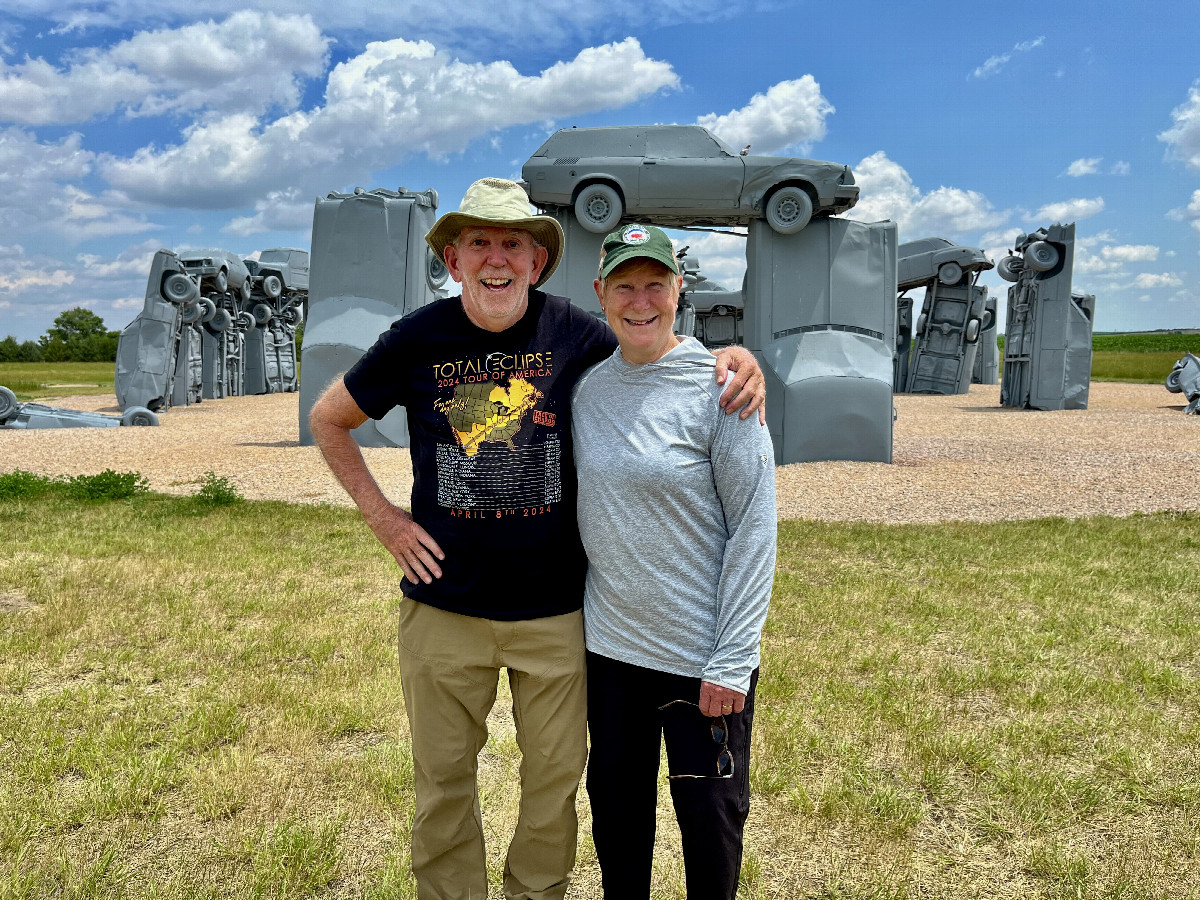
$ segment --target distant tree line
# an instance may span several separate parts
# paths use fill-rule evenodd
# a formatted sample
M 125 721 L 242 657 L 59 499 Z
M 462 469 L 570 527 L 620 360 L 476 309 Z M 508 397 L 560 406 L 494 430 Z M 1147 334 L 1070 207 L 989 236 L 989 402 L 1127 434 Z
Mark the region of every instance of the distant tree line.
M 55 320 L 52 327 L 36 341 L 19 342 L 11 334 L 0 341 L 0 362 L 115 362 L 120 332 L 107 330 L 101 317 L 82 306 L 62 312 Z

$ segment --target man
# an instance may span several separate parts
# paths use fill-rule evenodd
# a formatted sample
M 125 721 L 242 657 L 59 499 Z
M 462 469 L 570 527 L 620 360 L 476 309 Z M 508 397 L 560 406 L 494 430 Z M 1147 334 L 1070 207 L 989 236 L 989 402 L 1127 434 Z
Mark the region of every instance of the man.
M 461 296 L 435 302 L 399 320 L 314 406 L 310 416 L 313 435 L 331 468 L 404 573 L 399 619 L 399 666 L 412 739 L 417 807 L 413 828 L 412 864 L 421 900 L 483 900 L 488 893 L 476 770 L 501 667 L 508 670 L 518 745 L 522 749 L 520 810 L 504 868 L 504 892 L 510 899 L 561 900 L 567 888 L 576 850 L 575 796 L 586 760 L 585 664 L 581 605 L 587 564 L 578 535 L 570 412 L 570 394 L 581 373 L 613 352 L 617 342 L 604 323 L 566 301 L 535 289 L 551 275 L 563 252 L 563 232 L 553 217 L 529 215 L 528 197 L 517 183 L 488 177 L 470 186 L 458 211 L 441 216 L 426 240 L 462 288 Z M 414 477 L 411 514 L 389 503 L 366 466 L 350 430 L 401 405 L 407 410 Z M 745 350 L 733 354 L 739 372 L 725 393 L 730 413 L 748 399 L 756 410 L 764 397 L 760 370 Z M 718 379 L 724 378 L 728 354 L 717 365 Z

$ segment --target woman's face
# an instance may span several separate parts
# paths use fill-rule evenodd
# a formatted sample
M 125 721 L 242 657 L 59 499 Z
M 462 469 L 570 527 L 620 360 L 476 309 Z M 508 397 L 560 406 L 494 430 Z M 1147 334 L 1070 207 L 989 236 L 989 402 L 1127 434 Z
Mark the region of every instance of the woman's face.
M 673 331 L 682 279 L 661 263 L 650 259 L 638 259 L 617 267 L 603 282 L 595 281 L 595 288 L 608 322 L 619 341 L 623 358 L 632 364 L 644 364 L 658 359 L 679 343 Z

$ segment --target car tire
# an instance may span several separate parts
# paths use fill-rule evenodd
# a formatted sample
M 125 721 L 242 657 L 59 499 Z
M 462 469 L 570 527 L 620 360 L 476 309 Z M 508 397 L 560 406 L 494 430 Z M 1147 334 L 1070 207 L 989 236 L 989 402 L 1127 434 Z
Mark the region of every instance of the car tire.
M 167 276 L 163 282 L 161 293 L 167 300 L 179 304 L 186 304 L 194 300 L 199 294 L 198 287 L 191 277 L 181 272 L 176 272 Z
M 297 306 L 293 306 L 286 309 L 284 316 L 286 321 L 293 326 L 299 325 L 303 320 L 303 314 L 301 308 Z
M 447 279 L 448 275 L 448 271 L 445 265 L 431 247 L 427 251 L 427 265 L 426 270 L 427 282 L 430 288 L 435 291 L 441 288 Z
M 248 276 L 243 283 L 239 291 L 242 302 L 247 303 L 250 301 L 252 288 L 251 280 Z
M 995 313 L 990 309 L 985 310 L 981 321 L 980 328 L 981 332 L 985 332 L 992 328 L 995 322 Z
M 952 261 L 944 264 L 938 269 L 938 279 L 943 285 L 952 286 L 958 284 L 961 280 L 963 276 L 963 271 L 961 267 L 958 263 Z
M 248 332 L 256 327 L 257 323 L 254 315 L 247 311 L 240 311 L 237 316 L 237 320 L 241 329 Z
M 158 417 L 154 412 L 144 407 L 136 406 L 128 409 L 121 415 L 121 426 L 156 426 L 160 423 Z
M 0 424 L 4 424 L 16 416 L 20 408 L 20 404 L 17 400 L 15 393 L 10 389 L 6 387 L 0 387 Z
M 228 277 L 227 270 L 222 268 L 214 278 L 214 285 L 216 290 L 220 293 L 225 293 L 228 289 Z
M 926 328 L 927 316 L 924 312 L 917 319 L 915 331 L 919 335 L 924 334 Z
M 1173 393 L 1182 393 L 1182 377 L 1183 369 L 1180 367 L 1173 370 L 1167 377 L 1165 381 L 1165 386 L 1167 390 Z M 1 412 L 0 414 L 0 419 L 4 418 Z
M 972 318 L 968 322 L 966 327 L 964 336 L 967 343 L 972 344 L 978 340 L 980 332 L 980 320 L 976 318 Z
M 1013 256 L 1005 256 L 997 265 L 996 269 L 997 273 L 1003 280 L 1014 283 L 1019 281 L 1021 272 L 1023 269 L 1022 261 L 1017 257 Z
M 222 309 L 216 309 L 211 319 L 208 323 L 210 330 L 217 332 L 223 332 L 229 330 L 233 323 L 233 319 L 228 310 Z
M 181 317 L 183 323 L 189 325 L 199 321 L 205 309 L 199 301 L 183 305 Z
M 811 219 L 813 211 L 812 200 L 804 189 L 794 186 L 785 186 L 774 192 L 768 200 L 765 208 L 766 218 L 773 231 L 782 234 L 793 234 L 803 229 Z
M 1024 250 L 1024 263 L 1026 267 L 1036 272 L 1047 272 L 1058 264 L 1060 257 L 1059 251 L 1050 243 L 1043 241 L 1035 241 Z
M 259 303 L 254 305 L 251 311 L 256 324 L 260 326 L 266 325 L 272 315 L 272 309 L 267 303 Z
M 618 192 L 609 185 L 601 183 L 584 186 L 577 197 L 574 206 L 576 218 L 584 229 L 592 233 L 605 234 L 614 229 L 624 214 L 623 202 Z
M 277 275 L 273 274 L 269 274 L 263 277 L 262 285 L 264 293 L 271 299 L 276 299 L 281 296 L 283 289 L 282 279 Z
M 202 323 L 207 323 L 211 322 L 217 310 L 217 308 L 211 299 L 205 297 L 200 300 L 198 305 L 201 309 L 201 314 L 198 319 Z

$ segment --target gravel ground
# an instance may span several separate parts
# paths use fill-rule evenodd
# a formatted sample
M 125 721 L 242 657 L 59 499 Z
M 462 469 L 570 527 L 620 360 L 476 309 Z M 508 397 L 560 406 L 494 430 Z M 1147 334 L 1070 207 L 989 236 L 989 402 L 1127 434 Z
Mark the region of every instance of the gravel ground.
M 999 407 L 999 386 L 973 386 L 968 396 L 897 395 L 892 464 L 831 461 L 788 465 L 777 468 L 779 518 L 892 522 L 985 521 L 1053 516 L 1124 515 L 1140 511 L 1200 509 L 1200 418 L 1182 414 L 1182 395 L 1169 394 L 1161 385 L 1091 384 L 1088 410 L 1026 411 Z M 209 400 L 162 414 L 158 428 L 0 429 L 0 471 L 19 469 L 47 475 L 96 473 L 105 469 L 142 472 L 157 492 L 191 495 L 206 471 L 230 478 L 246 498 L 351 505 L 314 448 L 298 446 L 298 393 Z M 364 455 L 391 499 L 407 504 L 412 481 L 410 459 L 403 449 L 366 449 Z M 67 408 L 116 413 L 115 396 L 67 397 L 38 401 Z

